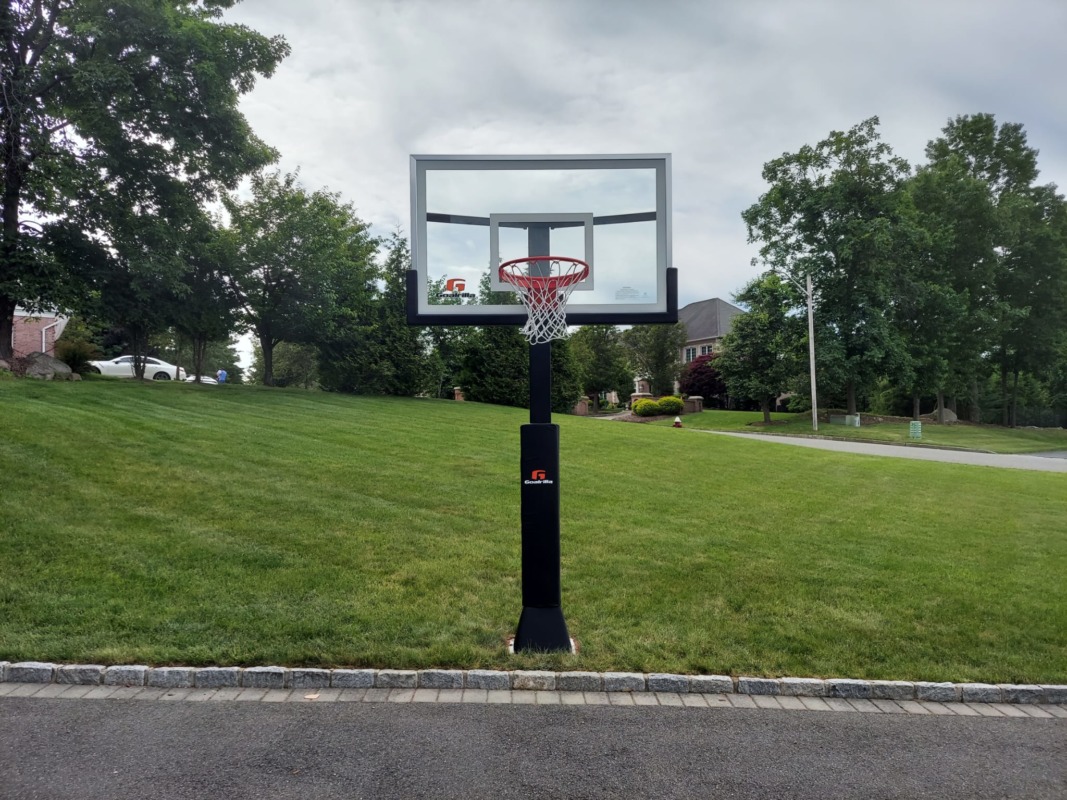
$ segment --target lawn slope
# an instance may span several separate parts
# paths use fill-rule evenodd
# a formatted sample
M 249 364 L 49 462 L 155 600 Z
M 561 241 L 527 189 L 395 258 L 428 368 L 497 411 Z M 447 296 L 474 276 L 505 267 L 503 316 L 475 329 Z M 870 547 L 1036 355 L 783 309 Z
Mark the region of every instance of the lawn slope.
M 661 427 L 557 416 L 561 429 L 564 613 L 583 650 L 577 656 L 507 656 L 502 647 L 520 613 L 518 467 L 521 410 L 446 401 L 363 398 L 237 386 L 211 387 L 127 382 L 39 383 L 13 380 L 0 387 L 0 659 L 98 663 L 266 664 L 401 667 L 555 668 L 971 681 L 1067 683 L 1067 476 L 858 456 L 782 447 Z

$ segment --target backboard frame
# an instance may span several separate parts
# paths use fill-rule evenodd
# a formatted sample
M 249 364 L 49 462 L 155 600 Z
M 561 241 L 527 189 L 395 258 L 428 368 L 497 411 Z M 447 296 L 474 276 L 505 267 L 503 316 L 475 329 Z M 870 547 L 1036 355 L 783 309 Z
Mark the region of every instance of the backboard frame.
M 592 289 L 596 270 L 592 270 L 588 285 L 576 287 L 567 314 L 568 325 L 674 323 L 678 318 L 677 293 L 677 272 L 672 264 L 671 217 L 671 158 L 669 154 L 626 154 L 620 155 L 416 155 L 410 156 L 411 206 L 411 252 L 413 269 L 407 275 L 407 313 L 409 325 L 523 325 L 528 318 L 522 306 L 473 305 L 439 305 L 428 302 L 429 282 L 427 264 L 427 220 L 488 226 L 491 253 L 498 254 L 497 239 L 500 226 L 519 227 L 524 221 L 559 222 L 564 227 L 583 227 L 587 261 L 593 264 L 593 226 L 598 223 L 591 212 L 552 213 L 551 208 L 535 212 L 512 213 L 505 209 L 482 218 L 466 218 L 446 213 L 447 209 L 427 209 L 427 174 L 437 170 L 607 170 L 638 169 L 655 171 L 655 207 L 645 221 L 655 221 L 656 295 L 654 302 L 583 305 L 579 292 Z M 495 270 L 486 263 L 493 289 L 503 291 L 509 288 L 500 284 Z M 616 222 L 613 217 L 599 217 L 604 224 Z

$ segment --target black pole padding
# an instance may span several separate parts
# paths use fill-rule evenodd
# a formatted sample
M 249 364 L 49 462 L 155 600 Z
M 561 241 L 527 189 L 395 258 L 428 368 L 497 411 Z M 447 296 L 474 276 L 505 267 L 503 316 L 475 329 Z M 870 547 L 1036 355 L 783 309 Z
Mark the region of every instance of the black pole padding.
M 515 651 L 572 651 L 571 642 L 561 607 L 560 540 L 559 426 L 551 424 L 527 424 L 520 428 L 521 456 L 520 460 L 522 588 L 523 609 L 515 639 Z
M 561 607 L 547 608 L 524 607 L 519 622 L 513 648 L 515 652 L 574 652 Z

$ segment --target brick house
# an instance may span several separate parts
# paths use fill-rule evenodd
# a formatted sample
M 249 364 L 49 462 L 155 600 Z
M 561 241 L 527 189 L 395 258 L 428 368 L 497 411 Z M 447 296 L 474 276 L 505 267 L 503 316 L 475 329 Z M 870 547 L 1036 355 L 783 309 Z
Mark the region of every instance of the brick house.
M 16 358 L 22 358 L 33 352 L 41 352 L 54 356 L 55 352 L 55 343 L 65 328 L 68 318 L 53 312 L 30 313 L 21 308 L 15 308 L 12 338 L 13 353 Z

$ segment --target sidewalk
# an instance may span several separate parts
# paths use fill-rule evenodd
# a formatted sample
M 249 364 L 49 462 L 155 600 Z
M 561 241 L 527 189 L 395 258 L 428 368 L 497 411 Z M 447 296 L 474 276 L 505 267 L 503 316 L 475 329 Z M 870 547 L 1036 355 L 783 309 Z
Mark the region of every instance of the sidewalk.
M 590 706 L 760 709 L 781 711 L 885 714 L 1048 719 L 1067 719 L 1067 704 L 1031 704 L 976 702 L 948 702 L 796 696 L 753 695 L 732 693 L 628 692 L 399 688 L 338 689 L 334 688 L 276 689 L 228 687 L 212 689 L 56 684 L 0 684 L 0 703 L 7 698 L 25 698 L 75 700 L 134 700 L 152 702 L 357 703 L 415 703 L 562 706 Z

